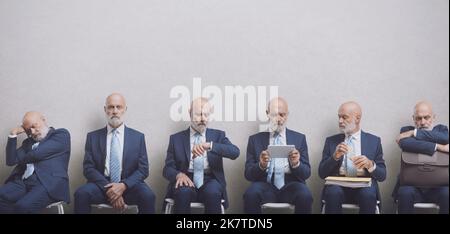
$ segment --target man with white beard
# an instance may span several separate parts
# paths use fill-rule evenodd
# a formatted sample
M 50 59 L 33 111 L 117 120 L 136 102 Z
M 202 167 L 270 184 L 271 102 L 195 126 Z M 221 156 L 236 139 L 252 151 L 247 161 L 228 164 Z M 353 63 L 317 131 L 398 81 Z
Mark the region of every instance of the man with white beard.
M 7 180 L 5 185 L 0 188 L 0 213 L 38 213 L 44 208 L 50 204 L 57 201 L 64 201 L 68 203 L 70 199 L 68 176 L 67 172 L 70 155 L 70 133 L 65 129 L 56 129 L 48 126 L 46 119 L 43 114 L 33 111 L 26 113 L 21 126 L 13 128 L 10 133 L 6 149 L 6 164 L 9 166 L 17 165 Z M 25 133 L 28 137 L 23 141 L 22 146 L 16 149 L 18 135 Z
M 311 213 L 311 207 L 313 200 L 311 193 L 306 184 L 306 180 L 310 177 L 310 168 L 306 138 L 304 134 L 287 129 L 286 126 L 289 113 L 287 101 L 280 97 L 276 97 L 269 101 L 268 107 L 266 112 L 270 121 L 269 132 L 261 132 L 249 137 L 247 149 L 247 156 L 245 168 L 245 175 L 246 179 L 252 182 L 250 186 L 246 191 L 244 195 L 244 212 L 250 214 L 257 214 L 261 213 L 261 205 L 265 203 L 280 202 L 293 204 L 295 207 L 295 213 Z M 288 158 L 272 158 L 267 149 L 269 145 L 295 145 L 295 149 L 290 152 Z
M 90 204 L 109 203 L 117 210 L 123 211 L 127 205 L 137 205 L 139 213 L 143 214 L 155 212 L 155 195 L 148 185 L 143 180 L 148 177 L 149 169 L 145 139 L 145 135 L 124 125 L 124 117 L 127 107 L 125 99 L 121 94 L 113 93 L 107 97 L 104 109 L 108 123 L 107 126 L 98 130 L 88 133 L 85 148 L 85 155 L 83 164 L 84 174 L 88 183 L 79 188 L 75 193 L 75 213 L 90 213 L 91 209 Z
M 377 181 L 384 181 L 386 177 L 386 168 L 383 156 L 381 141 L 379 137 L 362 131 L 360 127 L 362 112 L 360 105 L 355 102 L 351 101 L 342 104 L 338 110 L 339 126 L 342 133 L 328 137 L 325 142 L 322 159 L 319 166 L 319 176 L 323 179 L 329 176 L 343 176 L 356 177 L 358 176 L 371 177 L 372 181 L 371 187 L 355 188 L 344 187 L 335 185 L 326 185 L 322 192 L 322 198 L 325 202 L 325 213 L 342 213 L 342 204 L 346 203 L 359 204 L 361 214 L 374 214 L 376 209 L 377 202 L 380 196 Z

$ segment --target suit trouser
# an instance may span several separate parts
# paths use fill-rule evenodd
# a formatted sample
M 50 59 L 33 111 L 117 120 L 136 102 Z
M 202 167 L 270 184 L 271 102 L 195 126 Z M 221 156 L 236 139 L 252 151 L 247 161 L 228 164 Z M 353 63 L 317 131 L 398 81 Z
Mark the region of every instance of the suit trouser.
M 5 184 L 4 186 L 0 187 L 0 213 L 38 213 L 48 205 L 55 201 L 49 196 L 49 195 L 46 189 L 41 183 L 35 174 L 33 174 L 25 180 L 18 178 Z
M 261 205 L 265 203 L 276 202 L 280 202 L 293 204 L 295 207 L 295 213 L 300 214 L 306 214 L 311 213 L 312 205 L 313 200 L 312 195 L 305 183 L 295 181 L 286 183 L 280 190 L 273 185 L 266 182 L 253 182 L 250 186 L 246 191 L 244 195 L 244 209 L 245 213 L 252 214 L 261 214 Z
M 423 189 L 411 186 L 400 186 L 398 190 L 397 196 L 398 202 L 398 213 L 403 214 L 410 214 L 414 213 L 414 203 L 423 202 L 431 202 L 436 203 L 440 206 L 440 210 L 439 210 L 441 214 L 449 214 L 449 186 L 444 186 L 436 188 Z
M 325 213 L 330 214 L 338 214 L 342 213 L 342 204 L 345 203 L 358 204 L 360 208 L 359 213 L 362 214 L 374 214 L 376 210 L 377 202 L 377 190 L 374 182 L 371 187 L 357 188 L 353 188 L 343 187 L 335 185 L 325 185 L 323 193 L 323 198 L 326 204 L 325 209 Z
M 185 186 L 181 186 L 174 189 L 173 198 L 175 202 L 174 209 L 174 213 L 179 214 L 191 214 L 190 202 L 200 202 L 204 203 L 205 207 L 205 214 L 221 214 L 221 202 L 223 195 L 224 190 L 222 185 L 211 175 L 204 174 L 204 181 L 203 185 L 199 188 Z M 192 179 L 192 174 L 188 174 L 188 176 Z
M 107 197 L 104 191 L 98 187 L 95 183 L 87 183 L 79 188 L 75 193 L 74 198 L 74 212 L 77 214 L 87 214 L 91 212 L 91 204 L 98 204 L 105 203 L 109 204 Z M 155 196 L 153 192 L 147 184 L 143 182 L 141 182 L 126 190 L 123 195 L 124 201 L 127 205 L 137 205 L 140 214 L 151 214 L 155 213 Z

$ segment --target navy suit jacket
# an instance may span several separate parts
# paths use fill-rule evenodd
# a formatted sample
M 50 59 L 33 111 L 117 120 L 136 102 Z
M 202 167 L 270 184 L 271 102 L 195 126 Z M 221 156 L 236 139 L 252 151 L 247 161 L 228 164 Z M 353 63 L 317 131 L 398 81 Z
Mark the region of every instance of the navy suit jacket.
M 376 169 L 370 174 L 367 169 L 364 169 L 366 175 L 371 177 L 372 181 L 375 185 L 377 190 L 377 198 L 380 199 L 378 186 L 377 181 L 381 182 L 386 179 L 386 167 L 385 162 L 383 158 L 383 154 L 381 142 L 380 138 L 372 134 L 361 131 L 361 154 L 366 156 L 368 159 L 373 161 L 376 165 Z M 331 136 L 326 139 L 323 151 L 322 159 L 319 165 L 319 174 L 320 178 L 324 179 L 328 176 L 339 176 L 339 169 L 341 166 L 344 157 L 342 157 L 337 161 L 332 157 L 338 144 L 344 142 L 345 138 L 345 134 L 336 134 L 338 135 Z
M 170 137 L 165 164 L 163 171 L 163 176 L 170 182 L 168 186 L 166 197 L 172 197 L 176 181 L 176 177 L 179 172 L 188 173 L 191 154 L 190 143 L 190 128 L 172 135 Z M 228 205 L 226 191 L 226 183 L 223 166 L 223 158 L 235 159 L 239 156 L 240 152 L 239 148 L 232 144 L 226 136 L 224 131 L 208 128 L 206 130 L 206 142 L 213 142 L 213 148 L 207 152 L 207 159 L 211 172 L 218 181 L 223 186 L 224 192 L 223 197 L 225 200 L 225 208 Z
M 444 144 L 449 144 L 449 134 L 447 126 L 441 125 L 437 125 L 430 131 L 419 129 L 417 129 L 416 137 L 410 137 L 401 139 L 399 143 L 400 147 L 403 151 L 414 153 L 418 153 L 430 155 L 430 156 L 434 154 L 435 150 L 436 143 L 446 145 Z M 410 130 L 414 130 L 416 128 L 412 126 L 408 126 L 401 128 L 400 133 L 402 133 Z
M 246 179 L 252 182 L 258 182 L 256 181 L 267 182 L 267 172 L 259 167 L 259 159 L 261 151 L 267 150 L 269 144 L 270 138 L 270 132 L 261 132 L 256 134 L 249 137 L 247 148 L 247 155 L 245 167 L 245 175 Z M 307 143 L 305 135 L 301 133 L 286 129 L 286 140 L 287 145 L 295 145 L 295 147 L 300 153 L 300 166 L 296 168 L 291 168 L 291 174 L 285 174 L 285 182 L 287 183 L 292 181 L 305 182 L 310 176 L 311 172 L 310 168 Z
M 144 182 L 144 179 L 148 177 L 149 171 L 149 167 L 144 134 L 125 126 L 124 135 L 124 141 L 122 165 L 121 182 L 125 184 L 127 188 L 131 188 L 139 183 Z M 85 155 L 83 165 L 84 175 L 89 182 L 95 183 L 98 187 L 104 191 L 106 191 L 104 186 L 110 182 L 104 174 L 106 154 L 107 127 L 88 133 L 85 148 Z
M 449 144 L 449 136 L 448 127 L 444 125 L 439 124 L 434 127 L 431 131 L 419 129 L 417 128 L 416 137 L 412 137 L 404 138 L 399 141 L 399 145 L 402 150 L 406 152 L 417 153 L 429 155 L 434 155 L 435 151 L 436 144 Z M 398 179 L 392 195 L 396 201 L 397 198 L 397 192 L 400 185 Z M 401 128 L 400 133 L 416 129 L 412 126 L 406 126 Z
M 27 163 L 34 163 L 34 172 L 43 186 L 47 191 L 50 197 L 56 200 L 61 201 L 70 202 L 70 198 L 68 173 L 68 167 L 70 156 L 71 145 L 70 144 L 70 133 L 65 129 L 58 129 L 50 128 L 50 129 L 46 137 L 40 141 L 39 145 L 36 149 L 32 150 L 32 145 L 37 142 L 30 137 L 24 140 L 21 147 L 17 149 L 17 138 L 9 138 L 7 143 L 6 152 L 6 164 L 9 166 L 17 165 L 9 177 L 6 182 L 12 181 L 17 179 L 22 180 L 23 173 L 25 172 Z

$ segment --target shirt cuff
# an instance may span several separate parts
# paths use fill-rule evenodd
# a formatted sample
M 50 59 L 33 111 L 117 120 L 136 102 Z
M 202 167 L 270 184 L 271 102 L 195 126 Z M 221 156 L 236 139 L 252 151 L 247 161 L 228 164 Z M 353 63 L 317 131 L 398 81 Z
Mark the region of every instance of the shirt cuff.
M 438 144 L 436 142 L 434 150 L 436 153 L 438 145 Z
M 211 140 L 210 145 L 210 149 L 206 150 L 208 151 L 211 151 L 213 148 L 213 142 Z
M 368 172 L 371 173 L 376 169 L 376 163 L 372 161 L 373 163 L 373 167 L 368 169 Z
M 300 166 L 300 160 L 297 164 L 292 166 L 291 164 L 291 168 L 295 169 L 296 168 Z
M 10 135 L 7 137 L 12 138 L 17 138 L 17 135 Z
M 413 136 L 416 137 L 417 133 L 417 128 L 415 128 L 414 131 Z

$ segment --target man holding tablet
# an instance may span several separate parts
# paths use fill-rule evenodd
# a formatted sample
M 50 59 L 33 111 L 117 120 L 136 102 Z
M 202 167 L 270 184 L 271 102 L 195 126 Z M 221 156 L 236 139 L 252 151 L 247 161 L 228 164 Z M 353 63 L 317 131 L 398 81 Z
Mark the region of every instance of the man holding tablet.
M 261 205 L 265 203 L 280 202 L 293 204 L 295 207 L 295 213 L 311 213 L 312 196 L 306 184 L 306 179 L 310 177 L 310 167 L 306 139 L 305 135 L 286 128 L 287 119 L 289 114 L 287 101 L 280 97 L 276 97 L 270 101 L 266 112 L 270 121 L 269 132 L 261 132 L 249 137 L 245 170 L 245 178 L 253 183 L 250 186 L 244 194 L 244 212 L 251 214 L 256 214 L 261 213 Z

